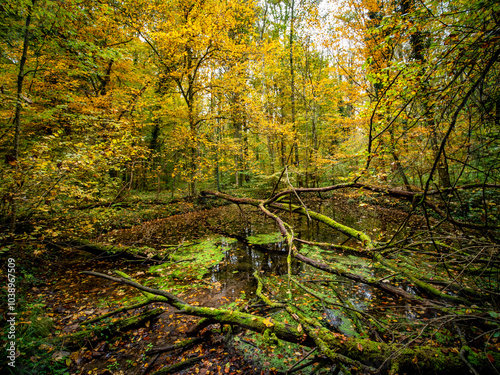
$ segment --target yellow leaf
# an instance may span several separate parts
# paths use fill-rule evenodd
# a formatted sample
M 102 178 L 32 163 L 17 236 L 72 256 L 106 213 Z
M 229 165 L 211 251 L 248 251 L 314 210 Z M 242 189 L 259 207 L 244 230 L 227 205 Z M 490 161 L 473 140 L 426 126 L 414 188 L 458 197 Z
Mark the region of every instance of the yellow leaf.
M 266 318 L 266 319 L 263 320 L 263 323 L 267 326 L 265 327 L 270 327 L 274 326 L 274 324 L 271 320 Z

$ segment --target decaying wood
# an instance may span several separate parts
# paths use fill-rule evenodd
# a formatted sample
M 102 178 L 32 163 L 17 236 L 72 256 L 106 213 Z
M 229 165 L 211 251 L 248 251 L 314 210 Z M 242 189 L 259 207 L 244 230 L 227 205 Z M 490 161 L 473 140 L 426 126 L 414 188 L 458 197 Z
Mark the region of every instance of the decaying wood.
M 68 243 L 51 244 L 61 248 L 71 246 L 69 247 L 80 249 L 94 255 L 99 259 L 104 259 L 117 258 L 140 262 L 158 264 L 166 263 L 166 261 L 157 256 L 149 256 L 143 252 L 143 250 L 138 248 L 123 246 L 118 247 L 113 245 L 107 245 L 95 243 L 87 240 L 79 239 L 74 239 Z
M 451 320 L 471 312 L 476 313 L 475 317 L 480 320 L 482 312 L 474 310 L 473 301 L 457 296 L 451 295 L 435 287 L 412 267 L 401 262 L 397 263 L 387 257 L 391 255 L 386 244 L 378 244 L 365 233 L 339 223 L 324 215 L 313 211 L 302 205 L 298 205 L 283 201 L 282 197 L 305 192 L 324 192 L 338 189 L 351 188 L 369 190 L 413 201 L 440 193 L 428 190 L 425 197 L 420 192 L 385 189 L 357 183 L 310 189 L 294 189 L 279 193 L 266 200 L 233 197 L 219 192 L 205 192 L 201 194 L 215 196 L 237 204 L 253 205 L 276 223 L 286 243 L 289 253 L 289 265 L 291 256 L 300 261 L 323 271 L 377 288 L 389 294 L 396 296 L 434 311 L 445 313 Z M 287 301 L 274 302 L 263 293 L 264 281 L 257 272 L 255 276 L 258 282 L 257 294 L 268 306 L 285 310 L 295 320 L 295 324 L 287 324 L 264 317 L 231 310 L 193 306 L 171 293 L 143 286 L 123 273 L 118 277 L 92 272 L 83 273 L 131 286 L 142 291 L 147 298 L 166 303 L 178 309 L 179 313 L 206 318 L 205 322 L 226 324 L 237 326 L 281 340 L 310 347 L 317 348 L 319 354 L 331 362 L 366 373 L 391 373 L 416 372 L 431 374 L 451 374 L 456 375 L 469 373 L 469 366 L 464 366 L 465 352 L 469 357 L 465 359 L 468 364 L 474 363 L 489 364 L 500 361 L 500 356 L 471 351 L 463 348 L 447 348 L 424 346 L 412 346 L 410 341 L 405 344 L 375 341 L 367 338 L 348 337 L 325 328 L 317 319 L 306 314 L 294 304 L 292 297 Z M 290 226 L 277 215 L 277 211 L 295 212 L 322 223 L 356 240 L 358 245 L 348 247 L 340 244 L 340 249 L 349 251 L 370 259 L 389 271 L 391 276 L 399 275 L 427 293 L 427 298 L 420 297 L 388 282 L 388 277 L 372 277 L 356 274 L 332 263 L 326 263 L 311 258 L 301 253 L 295 245 L 297 241 Z M 454 305 L 464 307 L 469 306 L 468 313 L 454 309 Z M 353 309 L 349 313 L 355 314 L 354 321 L 361 314 Z M 331 248 L 338 250 L 338 246 L 331 244 Z M 323 299 L 311 291 L 315 298 Z M 319 245 L 329 247 L 328 243 Z M 474 319 L 473 315 L 466 319 Z M 473 188 L 472 184 L 466 188 Z
M 83 272 L 86 274 L 103 278 L 131 286 L 148 292 L 164 298 L 164 302 L 192 316 L 205 317 L 223 324 L 235 325 L 261 334 L 265 332 L 270 335 L 274 335 L 278 339 L 311 347 L 318 347 L 321 353 L 334 362 L 340 362 L 350 366 L 357 366 L 368 373 L 385 372 L 391 367 L 409 370 L 418 368 L 422 373 L 434 374 L 436 369 L 440 369 L 439 374 L 466 374 L 469 369 L 464 369 L 463 362 L 457 354 L 446 349 L 423 346 L 412 348 L 399 344 L 389 344 L 353 337 L 348 337 L 331 332 L 313 319 L 305 316 L 299 311 L 290 306 L 285 307 L 297 321 L 301 328 L 279 322 L 272 319 L 236 311 L 196 306 L 192 306 L 176 297 L 172 299 L 170 293 L 163 291 L 149 288 L 128 279 L 115 277 L 95 272 Z M 385 363 L 383 368 L 377 369 L 363 363 Z M 484 355 L 476 353 L 477 360 L 485 360 Z M 395 352 L 399 353 L 398 358 L 392 358 Z M 274 304 L 268 298 L 265 303 Z M 390 357 L 391 361 L 385 361 Z
M 185 360 L 163 368 L 151 374 L 154 375 L 159 375 L 174 374 L 177 372 L 185 369 L 191 367 L 197 363 L 208 357 L 209 356 L 199 356 L 197 357 L 189 358 Z
M 193 338 L 185 340 L 175 344 L 166 346 L 164 347 L 155 347 L 147 351 L 146 355 L 153 355 L 166 352 L 175 350 L 180 349 L 186 350 L 195 345 L 202 342 L 204 340 L 200 337 L 196 337 L 198 338 Z
M 85 344 L 85 342 L 101 335 L 115 336 L 127 330 L 140 326 L 150 320 L 162 314 L 164 310 L 160 308 L 146 311 L 139 315 L 121 319 L 118 320 L 105 325 L 76 332 L 72 334 L 62 336 L 58 336 L 55 340 L 57 342 L 61 342 L 66 348 L 74 348 Z

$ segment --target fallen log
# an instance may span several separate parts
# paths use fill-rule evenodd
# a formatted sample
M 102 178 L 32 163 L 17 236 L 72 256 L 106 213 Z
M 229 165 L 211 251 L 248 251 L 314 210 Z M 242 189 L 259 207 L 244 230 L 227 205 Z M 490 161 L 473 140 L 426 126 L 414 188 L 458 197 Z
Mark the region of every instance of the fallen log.
M 167 292 L 146 287 L 130 279 L 118 278 L 108 275 L 87 271 L 82 273 L 132 286 L 136 288 L 159 296 L 163 301 L 189 315 L 209 318 L 222 324 L 232 324 L 259 333 L 267 335 L 272 335 L 281 340 L 311 347 L 316 347 L 333 362 L 340 362 L 353 368 L 361 368 L 367 373 L 398 373 L 419 371 L 426 374 L 455 375 L 468 374 L 469 370 L 458 353 L 461 351 L 457 348 L 445 348 L 425 346 L 418 346 L 412 347 L 408 344 L 386 343 L 376 342 L 366 338 L 348 337 L 330 331 L 309 317 L 303 315 L 291 306 L 286 307 L 302 328 L 298 329 L 292 325 L 282 323 L 273 319 L 235 311 L 196 306 L 192 306 Z M 489 358 L 485 353 L 477 353 L 470 350 L 466 352 L 469 362 L 484 364 L 490 363 Z M 496 364 L 500 362 L 500 354 L 495 353 L 492 357 Z M 272 300 L 265 301 L 273 305 Z
M 154 347 L 146 352 L 146 355 L 150 356 L 153 355 L 175 350 L 180 349 L 186 350 L 191 347 L 199 343 L 203 342 L 203 339 L 200 337 L 196 337 L 198 338 L 193 338 L 185 340 L 175 344 L 162 347 Z
M 84 345 L 84 342 L 92 340 L 96 337 L 100 337 L 104 335 L 111 336 L 115 336 L 129 330 L 140 326 L 144 324 L 149 320 L 153 319 L 162 314 L 164 310 L 160 308 L 157 308 L 152 310 L 146 311 L 139 315 L 121 319 L 102 326 L 90 328 L 67 335 L 55 337 L 55 342 L 60 343 L 68 348 L 73 348 Z
M 209 356 L 199 356 L 197 357 L 189 358 L 185 360 L 163 368 L 151 374 L 154 375 L 162 375 L 173 374 L 177 372 L 185 369 L 191 367 L 197 363 L 208 357 Z

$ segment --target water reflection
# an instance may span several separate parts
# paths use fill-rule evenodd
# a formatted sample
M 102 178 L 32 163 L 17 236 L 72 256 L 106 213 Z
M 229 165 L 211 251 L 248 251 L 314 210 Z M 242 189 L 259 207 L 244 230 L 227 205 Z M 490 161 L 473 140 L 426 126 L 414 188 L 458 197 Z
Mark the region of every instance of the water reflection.
M 224 260 L 210 271 L 210 279 L 212 283 L 220 283 L 223 288 L 229 291 L 235 290 L 252 294 L 256 286 L 256 282 L 252 274 L 256 271 L 260 271 L 267 275 L 282 275 L 287 274 L 287 245 L 284 241 L 265 245 L 272 251 L 263 251 L 260 247 L 247 245 L 238 242 L 222 244 L 226 248 Z M 373 210 L 357 207 L 352 210 L 338 209 L 334 202 L 320 203 L 310 208 L 329 216 L 338 221 L 359 230 L 383 232 L 395 230 L 395 224 L 392 229 L 386 221 Z M 300 238 L 310 241 L 340 243 L 348 241 L 348 237 L 317 221 L 311 221 L 305 216 L 285 213 L 282 218 L 294 227 L 295 235 Z M 357 309 L 365 310 L 377 303 L 378 299 L 383 297 L 384 293 L 379 290 L 363 284 L 359 284 L 347 279 L 338 277 L 337 291 L 344 301 L 348 300 Z M 269 233 L 269 229 L 273 230 L 275 224 L 251 208 L 236 212 L 240 219 L 232 219 L 233 229 L 245 234 L 246 238 L 261 233 Z M 380 274 L 380 270 L 369 262 L 353 263 L 349 264 L 353 273 L 361 271 L 365 276 L 370 277 Z M 292 264 L 292 272 L 302 278 L 322 272 L 294 260 Z M 330 252 L 327 257 L 334 262 L 345 262 L 347 258 L 344 254 Z
M 284 243 L 278 243 L 274 245 L 272 251 L 263 251 L 251 245 L 247 245 L 239 242 L 228 244 L 223 245 L 226 249 L 224 259 L 210 270 L 210 279 L 213 283 L 217 282 L 221 283 L 224 288 L 231 287 L 235 284 L 238 284 L 238 289 L 249 293 L 253 293 L 256 284 L 253 275 L 254 271 L 261 271 L 267 275 L 282 275 L 287 274 L 287 267 L 285 247 Z M 302 266 L 298 261 L 292 261 L 292 272 L 297 274 Z

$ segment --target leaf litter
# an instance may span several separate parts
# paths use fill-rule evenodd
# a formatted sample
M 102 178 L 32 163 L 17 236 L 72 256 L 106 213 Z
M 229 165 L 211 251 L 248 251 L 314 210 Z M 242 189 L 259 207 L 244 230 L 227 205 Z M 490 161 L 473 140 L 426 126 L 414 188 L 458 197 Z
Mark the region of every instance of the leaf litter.
M 197 325 L 199 318 L 177 314 L 173 308 L 164 304 L 155 303 L 148 306 L 118 314 L 104 321 L 109 322 L 139 314 L 143 311 L 160 307 L 165 311 L 158 318 L 147 322 L 142 326 L 111 337 L 95 337 L 80 343 L 80 346 L 70 351 L 65 350 L 64 346 L 46 345 L 41 349 L 52 353 L 53 361 L 65 361 L 71 374 L 127 374 L 135 375 L 152 374 L 162 368 L 197 357 L 203 358 L 191 367 L 172 372 L 174 374 L 260 374 L 272 374 L 274 370 L 262 369 L 260 365 L 249 360 L 233 349 L 225 345 L 226 336 L 221 332 L 204 335 L 205 341 L 185 351 L 178 350 L 148 357 L 147 351 L 156 347 L 164 347 L 189 339 L 188 333 Z M 141 300 L 141 295 L 137 290 L 102 279 L 81 275 L 80 272 L 91 269 L 110 274 L 115 270 L 120 270 L 131 275 L 139 282 L 144 283 L 154 278 L 148 266 L 128 263 L 124 261 L 95 260 L 86 254 L 67 249 L 52 253 L 56 258 L 51 261 L 50 270 L 39 277 L 45 284 L 32 287 L 27 298 L 44 302 L 46 316 L 54 322 L 55 331 L 53 337 L 69 335 L 86 328 L 84 322 L 124 306 L 134 304 Z M 191 288 L 179 284 L 179 296 L 190 303 L 213 307 L 233 302 L 235 297 L 231 294 L 225 295 L 220 284 L 215 283 L 212 291 L 205 288 Z M 182 284 L 181 279 L 175 278 L 175 283 Z

